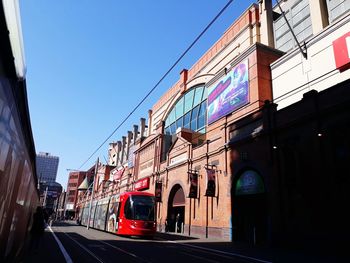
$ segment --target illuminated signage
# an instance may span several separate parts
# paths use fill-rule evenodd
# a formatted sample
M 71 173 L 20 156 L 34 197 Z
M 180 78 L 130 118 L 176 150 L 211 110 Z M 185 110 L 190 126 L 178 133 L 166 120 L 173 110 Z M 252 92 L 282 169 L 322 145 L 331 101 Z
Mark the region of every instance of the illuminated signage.
M 236 195 L 246 195 L 264 193 L 265 191 L 264 184 L 260 175 L 256 172 L 252 170 L 247 170 L 240 176 L 237 182 L 236 187 Z
M 149 178 L 145 178 L 140 180 L 135 183 L 135 190 L 144 190 L 149 188 L 150 178 L 148 177 Z
M 208 116 L 208 122 L 209 124 L 225 116 L 243 106 L 249 103 L 249 92 L 248 69 L 248 60 L 246 60 L 239 64 L 232 69 L 225 77 L 221 79 L 219 83 L 213 86 L 208 88 L 208 108 L 207 112 Z

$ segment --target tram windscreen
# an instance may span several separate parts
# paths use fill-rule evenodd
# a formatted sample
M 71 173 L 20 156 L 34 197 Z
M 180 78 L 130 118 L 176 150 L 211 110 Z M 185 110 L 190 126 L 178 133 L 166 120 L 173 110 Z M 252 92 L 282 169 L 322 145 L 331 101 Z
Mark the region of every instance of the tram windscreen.
M 155 217 L 155 202 L 154 197 L 150 196 L 133 195 L 127 200 L 125 208 L 125 215 L 127 219 L 138 220 L 150 221 L 154 221 Z

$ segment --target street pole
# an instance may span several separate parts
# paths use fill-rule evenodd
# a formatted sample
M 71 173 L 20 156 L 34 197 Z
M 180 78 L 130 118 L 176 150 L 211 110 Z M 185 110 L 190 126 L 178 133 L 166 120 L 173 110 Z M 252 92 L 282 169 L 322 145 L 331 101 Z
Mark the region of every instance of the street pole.
M 44 195 L 43 206 L 45 209 L 46 205 L 47 199 L 46 201 L 47 197 L 48 187 L 47 185 Z
M 95 169 L 93 179 L 92 192 L 89 206 L 88 215 L 87 229 L 89 229 L 90 220 L 92 204 L 93 199 L 94 195 L 94 188 L 97 172 L 99 162 L 99 158 L 98 157 L 95 165 Z

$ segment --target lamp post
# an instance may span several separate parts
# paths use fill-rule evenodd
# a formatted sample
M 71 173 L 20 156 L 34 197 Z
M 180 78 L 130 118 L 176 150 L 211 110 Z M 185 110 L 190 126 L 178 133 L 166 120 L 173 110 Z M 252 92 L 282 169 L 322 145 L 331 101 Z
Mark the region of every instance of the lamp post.
M 94 195 L 94 189 L 95 183 L 97 172 L 99 160 L 99 159 L 98 157 L 95 165 L 95 169 L 93 179 L 92 192 L 91 196 L 90 201 L 88 212 L 88 216 L 87 229 L 89 229 L 90 220 L 92 204 L 93 199 Z

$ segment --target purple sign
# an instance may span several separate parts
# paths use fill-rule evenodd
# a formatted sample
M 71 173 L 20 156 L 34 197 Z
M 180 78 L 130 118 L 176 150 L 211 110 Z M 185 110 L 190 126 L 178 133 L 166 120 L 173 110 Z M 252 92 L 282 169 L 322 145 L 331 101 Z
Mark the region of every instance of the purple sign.
M 249 93 L 248 70 L 248 60 L 246 60 L 234 67 L 219 83 L 214 86 L 210 87 L 208 91 L 208 122 L 209 124 L 228 114 L 249 103 Z

